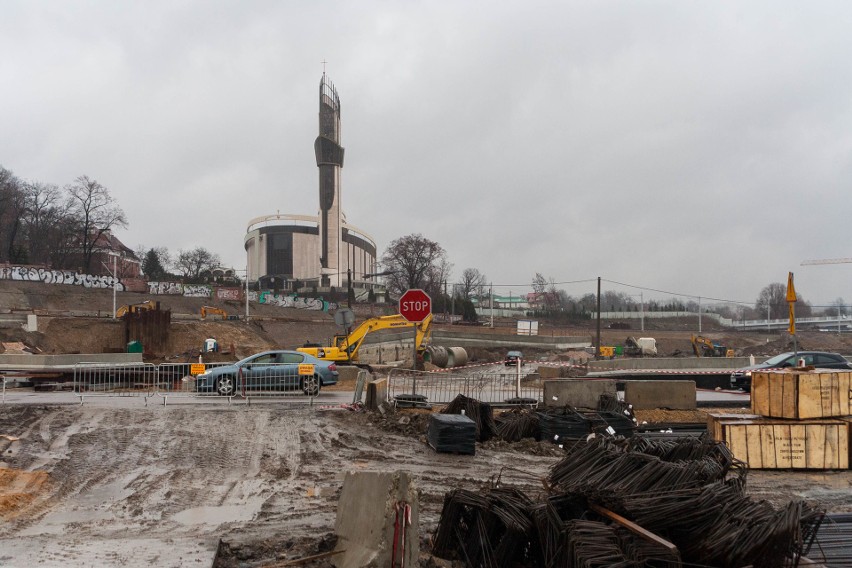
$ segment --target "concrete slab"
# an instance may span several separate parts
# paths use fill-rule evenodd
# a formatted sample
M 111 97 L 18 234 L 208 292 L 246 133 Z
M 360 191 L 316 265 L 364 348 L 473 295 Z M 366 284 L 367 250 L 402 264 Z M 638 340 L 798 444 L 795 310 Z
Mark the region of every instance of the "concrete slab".
M 339 568 L 374 568 L 392 566 L 416 566 L 419 561 L 419 504 L 417 491 L 409 474 L 401 471 L 390 473 L 368 472 L 347 472 L 339 500 L 335 527 L 338 539 L 335 551 L 346 551 L 333 557 L 333 564 Z M 394 554 L 395 549 L 397 554 L 395 563 Z
M 377 410 L 379 405 L 383 402 L 387 400 L 388 387 L 386 378 L 370 381 L 367 385 L 367 390 L 365 402 L 365 407 L 370 410 Z
M 616 381 L 610 380 L 565 379 L 543 381 L 543 389 L 544 405 L 548 407 L 559 407 L 569 405 L 581 408 L 597 408 L 601 394 L 617 395 Z
M 694 381 L 669 381 L 630 381 L 625 383 L 624 400 L 636 410 L 655 409 L 660 408 L 682 410 L 691 410 L 697 408 L 696 386 Z

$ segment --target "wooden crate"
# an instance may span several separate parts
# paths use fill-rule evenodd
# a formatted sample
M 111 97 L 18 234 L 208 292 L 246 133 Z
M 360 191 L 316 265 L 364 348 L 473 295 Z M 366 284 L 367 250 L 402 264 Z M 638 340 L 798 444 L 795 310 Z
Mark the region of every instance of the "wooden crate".
M 852 396 L 852 372 L 821 370 L 787 370 L 777 371 L 756 372 L 752 374 L 751 397 L 751 408 L 753 413 L 768 417 L 798 419 L 829 418 L 850 415 L 850 396 Z
M 722 415 L 710 414 L 707 430 L 718 440 L 726 443 L 736 458 L 745 462 L 753 469 L 848 469 L 850 461 L 849 434 L 849 423 L 843 420 L 825 419 L 798 421 L 740 415 Z

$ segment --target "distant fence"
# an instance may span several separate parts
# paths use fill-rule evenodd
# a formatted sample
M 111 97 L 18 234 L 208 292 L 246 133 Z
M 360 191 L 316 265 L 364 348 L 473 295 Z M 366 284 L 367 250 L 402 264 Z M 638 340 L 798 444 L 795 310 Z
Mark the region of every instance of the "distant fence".
M 543 391 L 541 377 L 536 373 L 505 372 L 501 373 L 488 372 L 469 374 L 446 372 L 427 372 L 397 369 L 392 369 L 388 377 L 388 401 L 422 401 L 431 404 L 447 404 L 460 394 L 496 406 L 530 405 L 543 402 Z

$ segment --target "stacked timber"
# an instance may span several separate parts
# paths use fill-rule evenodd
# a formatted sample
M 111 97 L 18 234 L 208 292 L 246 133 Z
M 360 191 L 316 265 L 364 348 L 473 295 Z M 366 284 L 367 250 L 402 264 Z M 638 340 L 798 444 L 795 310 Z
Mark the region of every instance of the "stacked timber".
M 736 458 L 745 462 L 753 469 L 849 469 L 850 457 L 850 434 L 852 430 L 852 412 L 849 405 L 852 400 L 852 373 L 806 368 L 780 371 L 755 372 L 752 376 L 751 399 L 752 414 L 710 414 L 708 421 L 708 430 L 715 439 L 726 443 Z

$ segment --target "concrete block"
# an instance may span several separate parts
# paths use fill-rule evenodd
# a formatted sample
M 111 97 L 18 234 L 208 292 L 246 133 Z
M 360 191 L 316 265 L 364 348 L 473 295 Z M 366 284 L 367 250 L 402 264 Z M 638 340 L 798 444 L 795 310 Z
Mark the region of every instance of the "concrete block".
M 38 332 L 38 316 L 34 314 L 27 314 L 27 321 L 26 332 Z
M 691 410 L 697 408 L 696 390 L 695 381 L 667 380 L 660 381 L 625 381 L 624 400 L 638 410 L 645 409 L 656 409 L 661 408 L 677 410 Z
M 335 528 L 338 538 L 335 550 L 346 551 L 331 558 L 337 568 L 366 568 L 394 566 L 417 566 L 419 561 L 419 506 L 418 495 L 412 479 L 407 472 L 396 471 L 392 473 L 366 472 L 348 472 L 345 477 L 339 501 Z M 394 540 L 397 536 L 397 563 L 394 563 Z M 399 522 L 402 516 L 411 523 L 403 527 Z M 409 508 L 407 512 L 403 509 L 406 504 Z
M 379 405 L 383 402 L 387 400 L 387 392 L 388 387 L 386 378 L 370 381 L 367 385 L 367 391 L 365 403 L 365 407 L 370 410 L 377 410 Z
M 349 381 L 354 383 L 357 378 L 358 374 L 361 369 L 359 367 L 348 365 L 337 365 L 338 375 L 339 373 L 338 379 L 340 382 L 344 382 Z
M 601 394 L 617 394 L 616 380 L 564 379 L 559 380 L 543 380 L 543 391 L 544 405 L 550 407 L 559 407 L 569 405 L 581 408 L 597 408 Z

